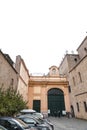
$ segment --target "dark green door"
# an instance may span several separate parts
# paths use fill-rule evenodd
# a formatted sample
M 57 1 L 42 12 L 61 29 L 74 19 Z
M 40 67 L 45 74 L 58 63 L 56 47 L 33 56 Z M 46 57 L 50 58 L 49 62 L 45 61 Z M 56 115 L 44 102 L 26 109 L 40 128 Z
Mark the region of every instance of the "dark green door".
M 40 108 L 41 102 L 40 100 L 33 100 L 33 109 L 37 111 L 38 112 L 40 112 Z
M 58 116 L 58 111 L 60 111 L 62 115 L 62 110 L 66 110 L 65 109 L 64 96 L 63 91 L 59 89 L 55 88 L 51 89 L 48 91 L 48 110 L 50 110 L 50 115 L 53 116 Z

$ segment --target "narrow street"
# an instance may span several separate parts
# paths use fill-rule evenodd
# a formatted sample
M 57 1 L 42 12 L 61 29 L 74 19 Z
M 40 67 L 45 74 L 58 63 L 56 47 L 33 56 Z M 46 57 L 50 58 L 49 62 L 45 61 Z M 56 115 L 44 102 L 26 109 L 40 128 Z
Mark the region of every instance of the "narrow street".
M 50 117 L 48 118 L 54 125 L 54 130 L 87 130 L 87 121 L 85 120 L 77 119 L 73 118 L 61 117 L 62 118 L 54 117 Z

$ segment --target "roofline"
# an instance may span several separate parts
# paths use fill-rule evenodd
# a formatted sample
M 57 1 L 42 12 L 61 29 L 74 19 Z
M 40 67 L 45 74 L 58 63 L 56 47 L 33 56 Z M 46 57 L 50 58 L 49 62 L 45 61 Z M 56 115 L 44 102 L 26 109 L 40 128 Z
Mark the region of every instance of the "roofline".
M 66 54 L 62 61 L 61 62 L 59 66 L 59 69 L 65 59 L 66 57 L 71 55 L 74 56 L 78 56 L 78 54 Z
M 21 62 L 23 63 L 25 70 L 26 68 L 26 70 L 29 77 L 29 72 L 23 59 L 21 57 Z
M 71 70 L 72 72 L 74 68 L 75 69 L 80 63 L 82 61 L 87 57 L 87 55 L 85 55 L 73 68 L 69 71 L 70 74 Z
M 5 59 L 16 73 L 18 74 L 18 73 L 14 67 L 13 67 L 11 63 L 10 65 L 10 61 L 9 63 L 6 57 L 5 56 L 5 55 L 1 50 L 0 48 L 0 53 L 2 54 Z
M 78 50 L 82 45 L 85 41 L 86 39 L 87 41 L 87 36 L 86 36 L 77 49 L 78 52 Z

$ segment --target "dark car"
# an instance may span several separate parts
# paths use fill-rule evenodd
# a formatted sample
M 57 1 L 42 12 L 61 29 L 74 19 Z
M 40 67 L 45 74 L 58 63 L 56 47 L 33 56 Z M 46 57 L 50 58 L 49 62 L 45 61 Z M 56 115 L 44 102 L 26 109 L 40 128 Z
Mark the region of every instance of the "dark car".
M 47 119 L 43 119 L 36 117 L 34 117 L 38 119 L 36 120 L 39 120 L 43 125 L 43 123 L 49 125 L 50 126 L 52 130 L 54 130 L 54 125 Z
M 6 128 L 1 125 L 0 126 L 0 130 L 8 130 Z
M 43 119 L 39 117 L 35 116 L 37 115 L 31 114 L 33 115 L 29 114 L 24 115 L 18 116 L 21 117 L 19 118 L 27 116 L 28 117 L 32 117 L 36 119 L 39 123 L 49 125 L 47 126 L 51 127 L 52 130 L 54 130 L 54 125 L 49 121 L 51 120 L 46 119 L 48 118 Z
M 17 118 L 16 120 L 16 118 L 8 117 L 0 117 L 0 125 L 1 125 L 7 129 L 8 130 L 38 130 L 34 128 L 32 128 L 30 127 L 21 120 Z
M 20 119 L 30 126 L 35 127 L 40 130 L 52 130 L 52 128 L 48 125 L 44 123 L 42 123 L 37 119 L 35 117 L 31 116 L 30 117 L 26 115 L 21 115 L 18 117 L 16 117 Z
M 41 118 L 33 114 L 25 114 L 27 115 L 23 114 L 25 115 L 20 115 L 20 117 L 27 116 L 28 117 L 32 117 L 39 121 L 39 123 L 49 125 L 47 126 L 51 127 L 52 130 L 54 130 L 54 126 L 50 121 L 49 119 L 48 121 L 48 118 L 43 119 L 45 118 Z

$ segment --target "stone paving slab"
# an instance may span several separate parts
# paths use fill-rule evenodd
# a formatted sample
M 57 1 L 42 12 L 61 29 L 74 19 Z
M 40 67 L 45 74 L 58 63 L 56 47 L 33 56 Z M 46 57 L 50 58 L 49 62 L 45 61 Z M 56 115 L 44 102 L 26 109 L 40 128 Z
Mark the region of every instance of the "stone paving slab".
M 87 120 L 76 119 L 74 118 L 60 117 L 62 118 L 56 117 L 51 117 L 47 118 L 54 124 L 54 130 L 87 130 Z

